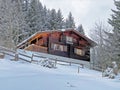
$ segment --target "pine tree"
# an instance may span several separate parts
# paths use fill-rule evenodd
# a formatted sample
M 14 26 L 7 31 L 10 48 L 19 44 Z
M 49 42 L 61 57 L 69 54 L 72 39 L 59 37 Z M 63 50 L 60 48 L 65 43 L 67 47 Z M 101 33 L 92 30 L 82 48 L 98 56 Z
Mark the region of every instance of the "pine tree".
M 113 27 L 112 33 L 108 33 L 110 48 L 109 47 L 109 52 L 111 55 L 111 60 L 114 60 L 118 62 L 119 64 L 120 62 L 120 1 L 114 1 L 115 7 L 116 5 L 116 10 L 112 10 L 113 14 L 112 14 L 110 19 L 108 19 L 108 23 Z
M 52 9 L 50 12 L 50 28 L 48 29 L 53 30 L 57 29 L 57 14 L 55 9 Z
M 63 21 L 64 23 L 63 19 L 64 19 L 62 15 L 60 8 L 57 13 L 57 29 L 63 29 Z
M 49 16 L 48 11 L 45 5 L 43 9 L 43 15 L 42 13 L 43 18 L 42 19 L 43 27 L 43 31 L 44 31 L 48 30 L 50 25 L 49 20 Z
M 75 28 L 75 24 L 74 19 L 71 12 L 70 12 L 67 19 L 66 20 L 65 24 L 66 22 L 65 27 L 66 28 Z
M 27 16 L 26 17 L 26 21 L 30 28 L 31 28 L 30 35 L 31 35 L 43 29 L 42 22 L 42 15 L 40 15 L 44 12 L 42 12 L 43 8 L 42 4 L 38 1 L 40 0 L 31 0 L 30 5 L 28 9 Z
M 46 29 L 44 30 L 52 30 L 51 23 L 51 11 L 48 9 L 46 12 L 45 21 L 44 26 Z
M 30 0 L 21 0 L 22 4 L 22 7 L 23 11 L 28 11 L 29 5 Z
M 78 25 L 78 26 L 77 30 L 82 34 L 84 35 L 85 34 L 82 24 Z

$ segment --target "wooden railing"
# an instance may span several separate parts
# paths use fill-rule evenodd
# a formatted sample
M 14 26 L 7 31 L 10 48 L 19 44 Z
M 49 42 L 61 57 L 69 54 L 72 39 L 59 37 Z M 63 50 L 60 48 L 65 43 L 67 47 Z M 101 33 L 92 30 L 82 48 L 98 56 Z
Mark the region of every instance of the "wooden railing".
M 58 62 L 64 62 L 69 64 L 69 65 L 73 64 L 77 64 L 81 66 L 81 67 L 85 67 L 84 66 L 90 67 L 90 63 L 86 61 L 79 60 L 65 57 L 58 56 L 42 53 L 36 53 L 29 55 L 28 54 L 19 52 L 12 50 L 2 47 L 0 47 L 0 52 L 5 53 L 3 54 L 8 55 L 12 57 L 11 61 L 12 60 L 16 60 L 14 61 L 21 60 L 31 63 L 34 62 L 38 62 L 39 64 L 40 58 L 47 58 L 55 62 L 56 65 Z M 35 58 L 38 58 L 38 60 L 35 60 Z
M 27 52 L 25 51 L 27 53 L 18 52 L 17 51 L 2 47 L 0 47 L 0 53 L 4 53 L 2 54 L 7 55 L 13 58 L 9 60 L 15 60 L 16 61 L 20 60 L 30 63 L 39 63 L 42 57 L 42 59 L 46 58 L 44 59 L 48 58 L 48 60 L 50 60 L 54 62 L 55 66 L 58 64 L 61 64 L 61 62 L 67 63 L 62 65 L 66 65 L 77 64 L 77 73 L 81 72 L 80 71 L 80 68 L 84 68 L 84 66 L 86 66 L 90 68 L 90 63 L 86 61 L 78 60 L 64 57 L 52 55 L 43 53 L 36 53 L 28 55 Z M 37 58 L 37 60 L 34 59 Z
M 24 49 L 26 50 L 39 52 L 47 53 L 48 52 L 47 48 L 48 49 L 47 47 L 37 46 L 39 45 L 31 44 L 33 45 L 30 45 Z
M 18 61 L 20 59 L 21 60 L 25 60 L 23 61 L 30 62 L 31 64 L 32 58 L 32 57 L 22 53 L 18 53 Z
M 14 57 L 15 57 L 15 53 L 17 53 L 13 50 L 0 46 L 0 52 L 6 55 L 8 55 Z

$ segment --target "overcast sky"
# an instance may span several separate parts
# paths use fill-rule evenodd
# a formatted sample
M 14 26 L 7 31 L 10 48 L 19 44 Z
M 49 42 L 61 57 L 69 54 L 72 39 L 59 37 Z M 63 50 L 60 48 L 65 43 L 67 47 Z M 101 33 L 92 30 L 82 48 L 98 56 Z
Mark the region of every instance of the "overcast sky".
M 111 9 L 114 9 L 115 8 L 114 3 L 114 1 L 112 0 L 40 0 L 44 6 L 45 5 L 47 6 L 45 7 L 52 9 L 52 8 L 57 9 L 55 10 L 61 9 L 62 13 L 64 17 L 67 17 L 68 13 L 71 11 L 77 25 L 80 24 L 82 24 L 84 29 L 87 31 L 93 27 L 94 27 L 95 22 L 100 21 L 107 22 L 107 18 L 111 17 L 110 16 L 111 13 L 112 15 Z

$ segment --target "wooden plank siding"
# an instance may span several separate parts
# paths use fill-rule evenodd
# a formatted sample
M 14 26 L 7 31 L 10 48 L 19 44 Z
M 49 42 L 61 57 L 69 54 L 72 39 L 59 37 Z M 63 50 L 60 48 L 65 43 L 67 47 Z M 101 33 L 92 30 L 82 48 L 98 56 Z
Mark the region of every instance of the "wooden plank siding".
M 71 58 L 78 59 L 86 61 L 90 61 L 90 48 L 95 46 L 97 44 L 91 40 L 83 35 L 82 35 L 77 31 L 73 29 L 69 29 L 71 30 L 60 31 L 60 30 L 53 31 L 39 32 L 35 34 L 30 38 L 22 43 L 18 45 L 18 48 L 34 51 L 46 53 L 52 54 L 60 56 L 67 57 Z

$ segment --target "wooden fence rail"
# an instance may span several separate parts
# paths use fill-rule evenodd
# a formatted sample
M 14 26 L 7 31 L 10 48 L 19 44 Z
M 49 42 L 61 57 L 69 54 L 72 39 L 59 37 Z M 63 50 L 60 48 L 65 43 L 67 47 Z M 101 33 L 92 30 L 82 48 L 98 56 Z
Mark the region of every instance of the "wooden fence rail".
M 88 62 L 82 61 L 74 59 L 64 57 L 52 55 L 47 54 L 43 53 L 28 55 L 25 53 L 23 53 L 19 52 L 19 53 L 16 51 L 12 50 L 2 47 L 0 47 L 0 52 L 4 54 L 4 55 L 8 55 L 14 58 L 11 60 L 22 60 L 26 62 L 33 63 L 31 62 L 35 62 L 39 63 L 41 61 L 39 60 L 34 60 L 34 58 L 39 58 L 37 59 L 44 58 L 42 59 L 47 58 L 51 60 L 55 63 L 55 66 L 60 63 L 57 62 L 62 62 L 69 63 L 69 65 L 73 64 L 77 64 L 78 66 L 77 67 L 77 71 L 79 74 L 80 70 L 79 68 L 81 68 L 81 65 L 83 69 L 84 65 L 88 65 L 90 63 Z
M 24 58 L 20 57 L 19 56 L 19 60 L 22 60 L 30 63 L 32 62 Z
M 22 53 L 18 53 L 18 59 L 20 59 L 24 60 L 28 62 L 31 62 L 32 60 L 32 56 L 27 55 Z M 26 60 L 28 59 L 29 57 L 29 60 Z M 25 59 L 25 58 L 26 58 L 26 59 Z
M 43 58 L 47 58 L 44 56 L 40 55 L 32 54 L 33 57 Z
M 17 53 L 13 50 L 8 49 L 4 47 L 2 47 L 0 45 L 0 52 L 4 54 L 4 55 L 8 55 L 12 57 L 15 57 L 15 53 Z
M 25 54 L 19 53 L 17 54 L 25 57 L 32 58 L 32 57 Z
M 0 46 L 0 51 L 8 51 L 6 52 L 16 53 L 16 51 L 14 50 L 3 47 Z
M 38 54 L 27 55 L 26 53 L 20 53 L 22 52 L 18 53 L 16 51 L 12 50 L 2 47 L 0 47 L 0 51 L 2 52 L 6 55 L 12 56 L 14 59 L 15 60 L 21 60 L 31 63 L 33 61 L 38 62 L 41 60 L 35 60 L 33 59 L 37 57 L 38 58 L 47 58 L 55 62 L 56 65 L 58 61 L 59 62 L 62 62 L 69 63 L 69 65 L 74 64 L 78 64 L 80 66 L 84 67 L 84 65 L 90 66 L 89 65 L 90 63 L 86 61 L 78 60 L 65 57 L 57 56 L 43 53 L 38 53 L 40 54 L 36 53 Z

